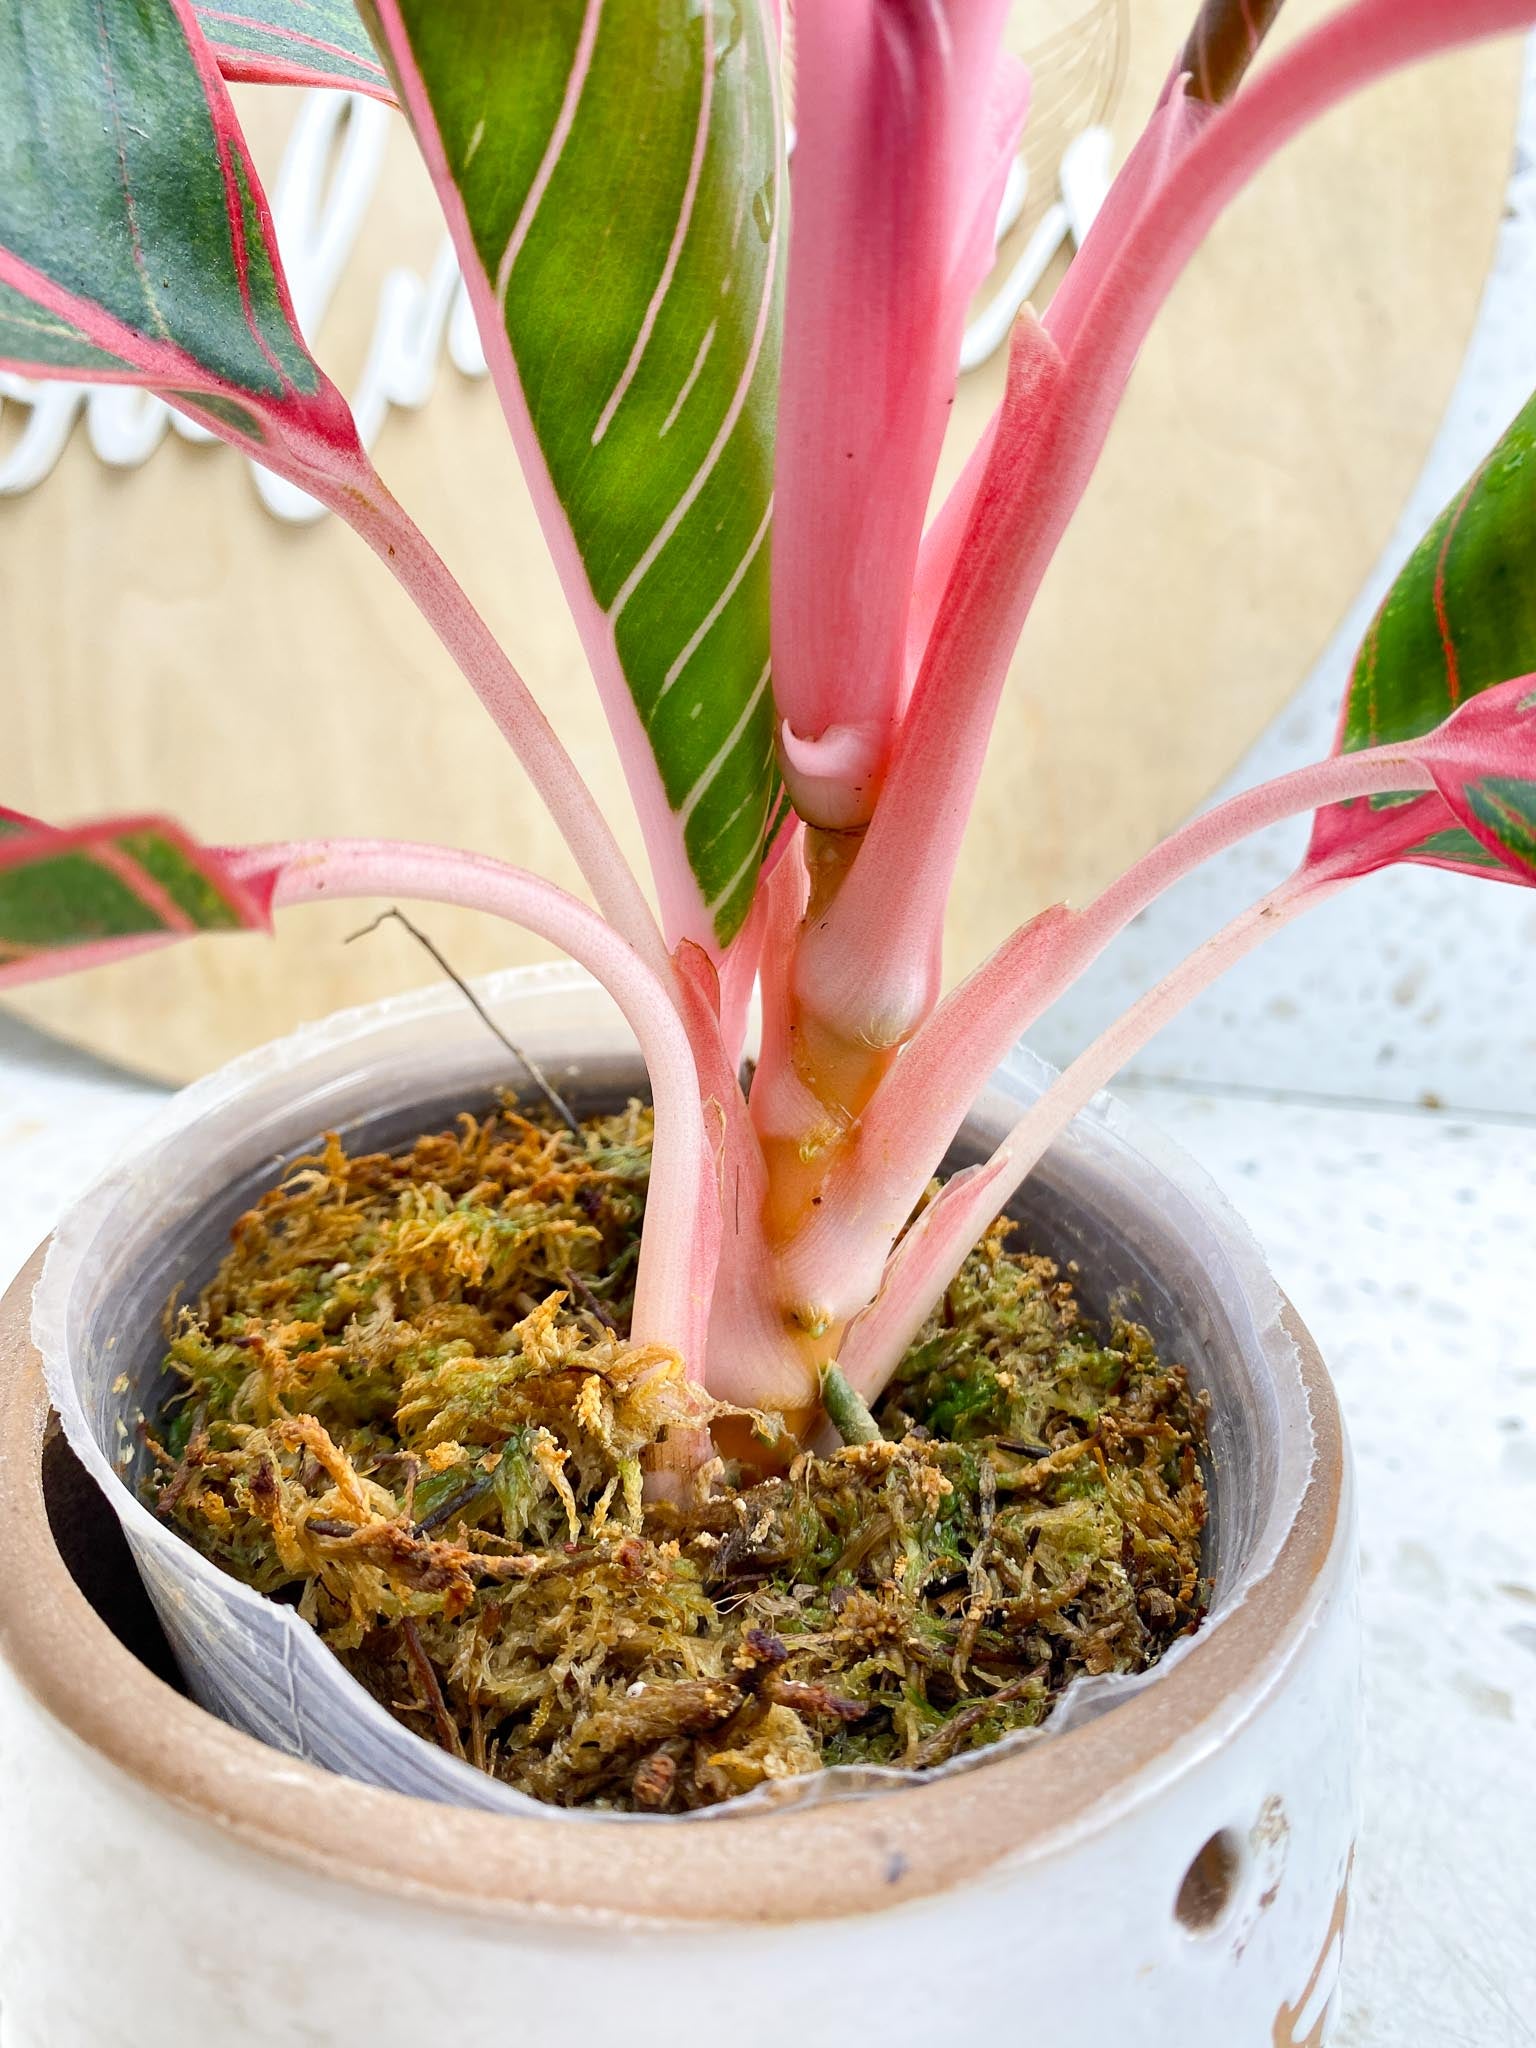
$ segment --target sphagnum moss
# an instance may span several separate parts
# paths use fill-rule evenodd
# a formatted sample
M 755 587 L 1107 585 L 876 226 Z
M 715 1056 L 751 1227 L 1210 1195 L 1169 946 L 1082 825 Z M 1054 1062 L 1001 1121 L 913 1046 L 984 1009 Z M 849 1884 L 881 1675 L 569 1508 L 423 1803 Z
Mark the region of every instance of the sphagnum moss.
M 1081 1317 L 1072 1284 L 1049 1260 L 1008 1251 L 1002 1224 L 973 1252 L 875 1412 L 884 1436 L 758 1479 L 717 1462 L 684 1505 L 643 1500 L 641 1454 L 670 1423 L 697 1418 L 697 1398 L 672 1354 L 625 1339 L 649 1160 L 650 1112 L 637 1105 L 570 1130 L 521 1114 L 511 1100 L 397 1155 L 350 1156 L 333 1136 L 240 1219 L 219 1274 L 175 1326 L 168 1362 L 185 1387 L 150 1434 L 154 1507 L 214 1562 L 266 1593 L 293 1602 L 345 1664 L 403 1723 L 505 1781 L 551 1803 L 678 1811 L 720 1801 L 770 1779 L 852 1762 L 919 1770 L 1038 1722 L 1074 1676 L 1145 1668 L 1202 1616 L 1203 1412 L 1180 1367 L 1162 1365 L 1147 1331 L 1124 1321 L 1097 1335 Z

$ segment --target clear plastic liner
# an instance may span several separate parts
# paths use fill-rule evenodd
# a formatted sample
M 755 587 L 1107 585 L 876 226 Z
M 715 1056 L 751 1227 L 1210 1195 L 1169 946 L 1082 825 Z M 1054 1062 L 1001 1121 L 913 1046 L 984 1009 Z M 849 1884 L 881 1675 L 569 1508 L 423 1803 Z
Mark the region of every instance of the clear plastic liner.
M 682 1817 L 553 1810 L 473 1769 L 404 1729 L 354 1680 L 294 1611 L 234 1581 L 157 1520 L 139 1498 L 146 1457 L 138 1424 L 168 1391 L 162 1372 L 167 1301 L 195 1296 L 222 1254 L 233 1219 L 326 1129 L 375 1149 L 400 1145 L 523 1078 L 455 989 L 447 985 L 338 1015 L 250 1055 L 179 1094 L 58 1226 L 34 1300 L 33 1328 L 66 1436 L 113 1506 L 191 1690 L 207 1709 L 277 1748 L 355 1779 L 438 1802 L 537 1815 L 554 1825 L 703 1826 L 727 1814 L 909 1787 L 922 1781 L 889 1768 L 843 1767 L 766 1786 L 729 1804 Z M 1211 1396 L 1212 1498 L 1207 1564 L 1216 1584 L 1210 1619 L 1148 1674 L 1079 1680 L 1043 1726 L 944 1765 L 929 1778 L 968 1769 L 1109 1710 L 1202 1646 L 1279 1553 L 1312 1467 L 1311 1423 L 1295 1345 L 1281 1323 L 1281 1300 L 1254 1243 L 1214 1186 L 1185 1156 L 1106 1097 L 1099 1099 L 1053 1149 L 1012 1204 L 1029 1247 L 1078 1264 L 1089 1310 L 1132 1313 Z M 514 969 L 480 986 L 493 1015 L 567 1095 L 592 1108 L 621 1101 L 644 1086 L 637 1052 L 612 1002 L 578 969 Z M 983 1155 L 1053 1074 L 1022 1049 L 1006 1063 L 973 1113 L 951 1163 Z

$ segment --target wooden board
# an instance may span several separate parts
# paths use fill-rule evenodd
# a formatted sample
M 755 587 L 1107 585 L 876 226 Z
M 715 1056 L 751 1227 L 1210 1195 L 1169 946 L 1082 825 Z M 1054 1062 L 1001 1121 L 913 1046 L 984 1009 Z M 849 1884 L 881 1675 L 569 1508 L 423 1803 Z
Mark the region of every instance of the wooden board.
M 1177 292 L 1145 353 L 1101 469 L 1032 617 L 1003 709 L 950 920 L 949 971 L 958 974 L 1043 901 L 1090 890 L 1184 816 L 1220 779 L 1302 679 L 1381 548 L 1432 438 L 1471 330 L 1500 215 L 1520 69 L 1519 46 L 1505 41 L 1381 85 L 1295 145 L 1225 219 Z M 259 508 L 244 464 L 226 450 L 168 443 L 139 471 L 106 470 L 77 434 L 56 471 L 36 492 L 0 503 L 0 612 L 7 644 L 0 714 L 0 800 L 62 821 L 104 810 L 165 806 L 214 838 L 285 837 L 333 830 L 453 841 L 515 859 L 570 884 L 574 873 L 535 797 L 424 626 L 359 543 L 337 524 L 287 530 Z M 338 1005 L 437 977 L 397 926 L 344 946 L 368 911 L 336 905 L 290 916 L 275 943 L 225 938 L 22 993 L 15 1006 L 44 1026 L 145 1071 L 179 1079 Z M 638 855 L 624 787 L 489 387 L 446 368 L 427 407 L 390 418 L 377 451 L 381 469 L 482 605 Z M 347 389 L 360 371 L 384 274 L 402 262 L 425 274 L 439 240 L 430 195 L 404 135 L 394 135 L 377 203 L 319 335 L 321 355 Z M 1122 150 L 1149 104 L 1189 11 L 1185 0 L 1131 0 L 1113 127 Z M 426 912 L 429 929 L 466 972 L 538 956 L 538 946 L 464 913 Z M 997 398 L 1000 363 L 962 379 L 946 476 Z M 293 103 L 275 92 L 246 98 L 264 163 L 275 163 Z M 1072 0 L 1029 0 L 1012 32 L 1026 51 L 1076 15 Z M 1286 34 L 1328 12 L 1321 0 L 1290 0 Z

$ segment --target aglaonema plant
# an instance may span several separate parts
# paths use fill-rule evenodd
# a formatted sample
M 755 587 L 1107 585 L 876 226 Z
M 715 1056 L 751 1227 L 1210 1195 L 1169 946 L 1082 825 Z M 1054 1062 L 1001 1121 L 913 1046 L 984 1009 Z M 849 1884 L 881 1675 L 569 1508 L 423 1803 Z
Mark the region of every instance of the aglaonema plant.
M 141 384 L 324 501 L 408 589 L 521 761 L 569 842 L 597 909 L 514 867 L 440 847 L 337 840 L 233 848 L 198 845 L 164 818 L 120 818 L 66 829 L 0 814 L 0 986 L 218 929 L 262 929 L 277 910 L 327 896 L 415 898 L 489 910 L 564 948 L 617 998 L 648 1061 L 657 1118 L 633 1334 L 674 1349 L 709 1393 L 816 1432 L 829 1385 L 843 1417 L 875 1397 L 975 1241 L 1073 1115 L 1174 1011 L 1273 930 L 1377 869 L 1406 860 L 1529 887 L 1536 879 L 1536 402 L 1522 413 L 1411 557 L 1359 651 L 1332 756 L 1198 816 L 1084 907 L 1055 906 L 1022 927 L 957 989 L 941 994 L 940 935 L 958 849 L 1011 656 L 1157 311 L 1222 207 L 1308 121 L 1390 69 L 1536 18 L 1536 0 L 1355 0 L 1249 74 L 1275 5 L 1209 0 L 1088 238 L 1044 314 L 1018 317 L 1003 401 L 942 510 L 925 521 L 968 299 L 990 262 L 999 195 L 1027 113 L 1028 79 L 1002 48 L 1006 0 L 800 0 L 787 29 L 770 0 L 559 0 L 515 10 L 496 0 L 244 0 L 237 14 L 181 0 L 0 0 L 0 363 L 31 375 Z M 225 79 L 329 84 L 395 100 L 421 148 L 458 248 L 491 370 L 639 810 L 659 917 L 530 691 L 375 469 L 294 320 L 267 208 Z M 1081 1054 L 989 1158 L 922 1200 L 979 1089 L 1008 1048 L 1135 915 L 1195 866 L 1274 821 L 1310 812 L 1315 830 L 1297 873 L 1213 937 Z M 660 1450 L 657 1484 L 709 1454 L 703 1432 L 676 1432 Z M 783 42 L 794 36 L 794 170 L 786 168 Z M 749 1088 L 739 1078 L 753 987 L 763 1022 Z

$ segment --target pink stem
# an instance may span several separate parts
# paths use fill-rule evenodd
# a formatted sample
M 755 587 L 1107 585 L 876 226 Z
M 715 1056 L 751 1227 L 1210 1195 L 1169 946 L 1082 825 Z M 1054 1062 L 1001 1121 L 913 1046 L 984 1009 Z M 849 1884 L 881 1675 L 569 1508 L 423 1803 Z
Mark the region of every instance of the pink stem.
M 1355 877 L 1297 875 L 1250 907 L 1193 953 L 1102 1034 L 1021 1117 L 985 1165 L 950 1184 L 957 1194 L 939 1200 L 895 1249 L 877 1300 L 851 1324 L 838 1358 L 846 1377 L 868 1402 L 877 1398 L 974 1245 L 1059 1135 L 1125 1063 L 1202 990 L 1292 918 L 1343 889 Z
M 1117 176 L 1086 237 L 1041 317 L 1041 325 L 1064 354 L 1072 349 L 1097 285 L 1110 260 L 1130 232 L 1150 193 L 1166 180 L 1174 160 L 1213 110 L 1188 100 L 1177 77 L 1169 85 Z M 1001 405 L 986 425 L 965 466 L 924 535 L 915 581 L 908 635 L 908 667 L 915 676 L 956 563 L 1003 415 Z
M 883 985 L 882 955 L 914 960 L 929 956 L 1012 650 L 1057 543 L 1089 480 L 1140 345 L 1160 305 L 1218 213 L 1282 144 L 1325 109 L 1374 78 L 1420 56 L 1536 19 L 1536 0 L 1469 0 L 1453 9 L 1440 0 L 1357 0 L 1286 52 L 1202 128 L 1140 210 L 1091 297 L 1062 375 L 1013 430 L 1001 423 L 876 810 L 858 857 L 819 935 L 813 973 L 829 986 L 828 1007 L 838 1008 Z
M 485 856 L 420 844 L 335 840 L 241 850 L 231 861 L 236 873 L 277 869 L 273 906 L 358 896 L 402 896 L 483 910 L 507 919 L 558 946 L 594 975 L 615 1000 L 637 1038 L 650 1076 L 655 1114 L 655 1144 L 642 1236 L 632 1328 L 634 1342 L 666 1344 L 682 1356 L 693 1379 L 702 1382 L 708 1315 L 718 1247 L 719 1210 L 706 1199 L 708 1158 L 696 1068 L 670 988 L 597 913 L 545 880 Z
M 990 702 L 985 720 L 946 708 L 946 692 L 985 656 L 998 606 L 1013 606 L 1014 530 L 1021 481 L 1032 465 L 1034 437 L 1058 418 L 1063 359 L 1027 310 L 1013 328 L 1004 415 L 973 511 L 965 551 L 969 590 L 945 597 L 898 739 L 887 782 L 850 871 L 825 913 L 808 926 L 798 956 L 796 990 L 802 1014 L 831 1039 L 883 1049 L 901 1044 L 927 1016 L 938 996 L 943 911 L 990 727 Z
M 761 1139 L 797 1142 L 821 1111 L 816 1098 L 796 1069 L 793 1006 L 791 985 L 800 926 L 806 911 L 810 886 L 805 863 L 803 831 L 797 831 L 795 841 L 764 888 L 765 917 L 761 1027 L 757 1062 L 750 1093 L 750 1112 Z
M 1536 18 L 1531 0 L 1355 0 L 1276 58 L 1204 126 L 1145 206 L 1108 266 L 1090 305 L 1071 359 L 1091 389 L 1112 391 L 1111 410 L 1154 318 L 1188 261 L 1226 205 L 1282 146 L 1329 108 L 1389 72 L 1454 47 L 1527 25 Z
M 527 687 L 449 570 L 376 473 L 364 487 L 341 486 L 321 494 L 382 560 L 430 624 L 525 769 L 570 848 L 605 917 L 665 985 L 670 985 L 670 964 L 656 921 L 600 807 Z
M 782 768 L 798 814 L 814 827 L 848 831 L 869 818 L 906 684 L 904 625 L 932 479 L 951 400 L 966 304 L 989 260 L 1001 181 L 1015 151 L 1025 95 L 1022 70 L 998 50 L 1008 0 L 937 0 L 893 7 L 888 0 L 835 0 L 802 8 L 795 20 L 794 188 L 776 441 L 772 640 Z
M 752 997 L 760 979 L 766 980 L 765 953 L 769 923 L 770 883 L 797 838 L 801 829 L 791 813 L 785 820 L 763 860 L 751 906 L 741 928 L 718 962 L 719 995 L 719 1034 L 733 1070 L 739 1069 L 746 1041 Z
M 713 1175 L 710 1192 L 720 1217 L 721 1249 L 710 1312 L 706 1376 L 711 1392 L 720 1399 L 748 1405 L 804 1406 L 815 1394 L 807 1389 L 808 1369 L 776 1311 L 775 1272 L 764 1229 L 767 1165 L 716 1016 L 716 973 L 702 950 L 684 941 L 676 955 L 676 977 L 681 1013 L 694 1051 Z
M 1015 933 L 937 1008 L 902 1054 L 864 1112 L 855 1141 L 837 1157 L 811 1221 L 784 1262 L 791 1298 L 822 1303 L 835 1320 L 854 1313 L 871 1297 L 890 1244 L 911 1214 L 977 1094 L 1016 1041 L 1136 916 L 1182 876 L 1251 834 L 1297 814 L 1380 793 L 1432 788 L 1432 773 L 1406 749 L 1382 748 L 1327 759 L 1238 795 L 1196 818 L 1147 854 L 1082 911 L 1049 910 Z

